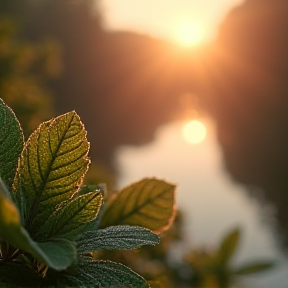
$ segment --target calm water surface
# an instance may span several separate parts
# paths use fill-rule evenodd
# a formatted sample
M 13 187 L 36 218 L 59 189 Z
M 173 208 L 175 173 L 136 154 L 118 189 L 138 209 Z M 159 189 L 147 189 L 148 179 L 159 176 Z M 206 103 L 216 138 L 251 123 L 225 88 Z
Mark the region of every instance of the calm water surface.
M 277 269 L 267 273 L 247 278 L 247 286 L 263 288 L 288 288 L 288 262 L 282 255 L 281 251 L 277 248 L 277 244 L 268 225 L 264 223 L 259 205 L 248 197 L 244 187 L 232 181 L 222 164 L 220 148 L 218 144 L 212 122 L 207 120 L 207 138 L 201 144 L 195 145 L 188 144 L 184 139 L 181 133 L 182 122 L 175 122 L 162 127 L 157 131 L 155 139 L 152 143 L 138 147 L 125 146 L 119 149 L 117 155 L 117 163 L 121 172 L 117 186 L 120 188 L 146 177 L 157 177 L 177 184 L 177 205 L 185 215 L 184 230 L 186 237 L 185 245 L 191 247 L 214 245 L 219 242 L 223 235 L 236 226 L 242 229 L 241 243 L 235 261 L 241 263 L 252 260 L 261 259 L 275 259 L 278 263 Z

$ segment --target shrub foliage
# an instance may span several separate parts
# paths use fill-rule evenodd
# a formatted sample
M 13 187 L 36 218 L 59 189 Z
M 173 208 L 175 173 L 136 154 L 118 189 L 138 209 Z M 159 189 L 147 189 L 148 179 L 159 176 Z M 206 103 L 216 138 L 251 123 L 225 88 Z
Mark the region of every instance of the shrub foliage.
M 88 157 L 89 147 L 84 126 L 75 110 L 43 123 L 34 131 L 25 144 L 21 127 L 13 111 L 0 99 L 0 266 L 0 282 L 9 287 L 84 287 L 150 287 L 147 281 L 138 274 L 122 264 L 107 260 L 97 259 L 95 252 L 106 249 L 115 250 L 139 248 L 143 245 L 155 245 L 159 243 L 159 233 L 168 228 L 173 220 L 175 208 L 175 186 L 157 179 L 144 179 L 125 188 L 106 201 L 104 186 L 83 186 L 83 179 L 89 167 L 90 161 Z

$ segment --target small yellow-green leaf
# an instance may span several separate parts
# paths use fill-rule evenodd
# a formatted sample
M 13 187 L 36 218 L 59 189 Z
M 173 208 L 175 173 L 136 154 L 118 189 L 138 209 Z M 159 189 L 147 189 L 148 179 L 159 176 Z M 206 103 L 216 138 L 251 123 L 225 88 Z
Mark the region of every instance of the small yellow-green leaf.
M 20 219 L 18 211 L 15 205 L 9 200 L 5 198 L 0 195 L 0 238 L 5 240 L 15 247 L 19 248 L 19 249 L 29 253 L 38 260 L 42 262 L 48 266 L 56 270 L 63 270 L 70 266 L 76 259 L 76 249 L 75 245 L 71 242 L 67 240 L 63 239 L 52 239 L 46 242 L 41 243 L 37 243 L 33 241 L 27 231 L 22 227 L 20 223 Z
M 103 198 L 101 192 L 95 191 L 96 192 L 91 192 L 81 195 L 75 197 L 64 205 L 53 214 L 49 218 L 36 234 L 36 237 L 50 237 L 59 236 L 71 239 L 75 238 L 80 233 L 84 231 L 86 227 L 91 221 L 95 220 L 98 214 L 102 204 Z
M 236 229 L 234 229 L 226 235 L 224 237 L 220 245 L 220 247 L 218 253 L 218 258 L 221 263 L 225 265 L 227 264 L 234 254 L 238 245 L 240 236 L 240 231 L 237 227 Z
M 25 198 L 26 208 L 26 212 L 25 226 L 32 235 L 43 225 L 50 215 L 54 213 L 58 204 L 71 198 L 77 191 L 87 170 L 90 161 L 87 157 L 89 146 L 86 137 L 86 132 L 83 125 L 80 120 L 79 116 L 73 111 L 41 124 L 37 130 L 30 136 L 22 152 L 14 184 L 14 190 L 17 194 L 20 190 Z
M 19 214 L 17 208 L 12 201 L 11 201 L 3 196 L 3 194 L 0 194 L 0 235 L 2 239 L 5 234 L 6 238 L 9 237 L 7 238 L 13 237 L 13 233 L 11 232 L 14 227 L 18 228 L 20 225 L 20 219 Z
M 18 121 L 13 111 L 5 104 L 0 97 L 0 176 L 1 177 L 8 190 L 11 190 L 16 171 L 18 159 L 22 150 L 24 143 L 24 139 L 22 130 Z
M 260 262 L 250 263 L 243 266 L 239 267 L 232 272 L 233 275 L 238 275 L 238 276 L 254 274 L 256 273 L 263 272 L 274 267 L 275 265 L 275 263 L 271 261 L 261 261 L 263 262 L 258 261 Z
M 144 179 L 125 188 L 117 193 L 108 206 L 104 213 L 100 227 L 104 228 L 105 227 L 119 225 L 129 225 L 145 227 L 155 232 L 161 232 L 166 229 L 169 228 L 173 220 L 175 212 L 175 186 L 166 182 L 160 180 L 154 179 Z

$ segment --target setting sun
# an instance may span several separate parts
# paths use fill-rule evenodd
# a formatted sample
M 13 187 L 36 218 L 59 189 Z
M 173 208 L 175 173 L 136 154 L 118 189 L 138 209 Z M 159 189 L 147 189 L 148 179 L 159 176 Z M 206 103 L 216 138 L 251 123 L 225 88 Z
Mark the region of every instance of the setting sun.
M 200 22 L 195 21 L 191 20 L 187 19 L 189 20 L 184 20 L 178 23 L 177 27 L 175 31 L 176 35 L 175 36 L 176 40 L 181 46 L 190 47 L 194 47 L 202 43 L 204 39 L 204 29 Z
M 192 120 L 192 121 L 187 122 L 183 125 L 182 130 L 183 135 L 185 140 L 189 143 L 192 144 L 196 144 L 200 143 L 204 141 L 206 136 L 206 128 L 204 124 L 203 123 L 196 120 Z

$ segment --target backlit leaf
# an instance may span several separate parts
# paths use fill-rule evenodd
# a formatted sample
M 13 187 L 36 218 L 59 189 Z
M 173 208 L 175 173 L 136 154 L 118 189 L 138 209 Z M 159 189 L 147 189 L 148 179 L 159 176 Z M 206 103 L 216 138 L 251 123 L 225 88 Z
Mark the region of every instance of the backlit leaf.
M 220 247 L 218 253 L 219 260 L 224 264 L 228 262 L 234 254 L 239 242 L 240 234 L 240 230 L 238 229 L 234 229 L 234 230 L 228 233 L 223 239 L 220 245 Z
M 18 211 L 15 205 L 9 200 L 5 198 L 0 195 L 0 238 L 4 239 L 10 243 L 11 245 L 29 253 L 34 257 L 48 266 L 56 270 L 64 270 L 73 263 L 76 259 L 76 250 L 75 245 L 71 242 L 67 240 L 63 239 L 52 239 L 48 241 L 41 243 L 37 243 L 33 241 L 26 230 L 22 227 L 20 223 L 20 219 Z
M 82 195 L 86 194 L 90 192 L 98 191 L 102 194 L 104 201 L 107 195 L 107 191 L 106 184 L 100 183 L 102 184 L 94 185 L 82 185 L 77 193 L 78 195 Z
M 248 275 L 265 271 L 274 267 L 276 265 L 271 261 L 261 261 L 263 262 L 258 262 L 247 264 L 234 270 L 232 273 L 232 274 L 240 276 L 241 275 Z
M 90 192 L 82 195 L 78 195 L 75 197 L 65 205 L 59 209 L 52 215 L 49 218 L 36 234 L 35 233 L 36 237 L 43 236 L 46 238 L 49 237 L 59 236 L 71 239 L 75 238 L 81 232 L 85 231 L 86 225 L 90 222 L 96 219 L 102 204 L 102 194 L 98 191 L 94 192 Z
M 82 254 L 86 253 L 93 252 L 104 249 L 115 250 L 125 250 L 138 248 L 144 245 L 154 245 L 159 244 L 159 237 L 155 234 L 149 230 L 145 228 L 134 226 L 112 226 L 107 228 L 94 231 L 88 231 L 81 234 L 77 240 L 77 249 L 78 253 Z
M 145 179 L 125 188 L 121 191 L 117 193 L 116 197 L 109 203 L 107 208 L 104 213 L 100 227 L 106 227 L 116 225 L 129 225 L 145 227 L 155 232 L 160 232 L 168 228 L 171 224 L 173 220 L 175 212 L 175 186 L 163 181 L 155 179 Z
M 103 198 L 102 204 L 105 201 L 107 197 L 107 191 L 106 184 L 99 184 L 97 185 L 85 185 L 81 186 L 80 190 L 78 191 L 78 195 L 82 195 L 87 193 L 92 192 L 96 190 L 100 192 Z M 105 207 L 104 206 L 106 205 L 102 205 L 98 213 L 97 218 L 93 221 L 86 225 L 86 231 L 90 230 L 94 230 L 98 229 L 100 222 L 102 218 L 103 212 Z
M 129 268 L 122 264 L 109 261 L 91 261 L 79 266 L 74 268 L 70 271 L 72 277 L 69 279 L 76 279 L 77 286 L 86 287 L 92 285 L 94 285 L 90 287 L 104 288 L 113 287 L 122 288 L 150 288 L 149 284 L 145 280 L 145 279 Z
M 89 144 L 86 138 L 86 132 L 83 125 L 80 120 L 79 116 L 73 111 L 46 122 L 42 123 L 39 127 L 29 138 L 21 154 L 14 186 L 14 191 L 22 191 L 26 202 L 26 217 L 25 226 L 30 233 L 35 233 L 55 211 L 58 204 L 71 198 L 77 191 L 88 168 L 89 162 L 87 156 L 89 148 Z
M 11 190 L 16 171 L 18 159 L 22 150 L 24 143 L 24 139 L 21 127 L 13 111 L 5 104 L 0 97 L 0 177 L 5 184 L 7 188 L 7 190 Z

